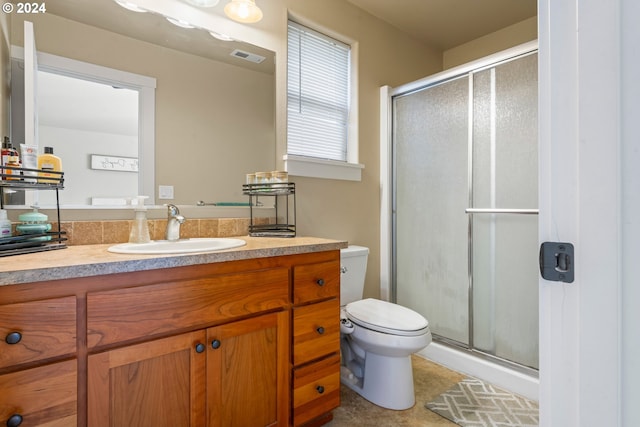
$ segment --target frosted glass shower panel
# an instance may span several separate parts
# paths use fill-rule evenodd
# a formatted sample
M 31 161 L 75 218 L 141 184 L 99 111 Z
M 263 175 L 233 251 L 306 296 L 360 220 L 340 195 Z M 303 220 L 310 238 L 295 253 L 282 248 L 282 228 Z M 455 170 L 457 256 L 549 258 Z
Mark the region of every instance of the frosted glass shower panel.
M 394 98 L 393 132 L 395 164 L 395 209 L 394 216 L 396 243 L 395 264 L 396 298 L 398 303 L 411 308 L 428 318 L 432 333 L 463 343 L 468 342 L 468 283 L 467 250 L 468 244 L 466 208 L 468 201 L 468 180 L 469 78 L 465 76 Z
M 538 215 L 511 213 L 480 213 L 472 215 L 473 345 L 478 350 L 530 367 L 538 368 Z M 473 208 L 495 209 L 536 209 L 538 200 L 537 115 L 537 55 L 528 55 L 473 74 L 473 155 L 472 159 L 473 181 Z

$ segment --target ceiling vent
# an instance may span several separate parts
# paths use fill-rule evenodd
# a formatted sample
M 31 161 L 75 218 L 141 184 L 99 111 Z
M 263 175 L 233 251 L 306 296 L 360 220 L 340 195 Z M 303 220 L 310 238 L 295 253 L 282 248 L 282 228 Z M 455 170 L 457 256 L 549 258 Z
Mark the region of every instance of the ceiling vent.
M 236 49 L 229 55 L 255 63 L 260 63 L 265 60 L 265 57 L 237 49 Z

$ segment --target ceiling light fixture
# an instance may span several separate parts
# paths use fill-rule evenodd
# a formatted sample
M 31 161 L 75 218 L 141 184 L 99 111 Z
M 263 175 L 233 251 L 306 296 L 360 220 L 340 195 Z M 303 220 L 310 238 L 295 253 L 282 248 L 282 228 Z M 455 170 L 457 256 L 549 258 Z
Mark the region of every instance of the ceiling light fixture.
M 140 7 L 136 4 L 132 2 L 124 0 L 114 0 L 118 5 L 131 11 L 144 13 L 148 11 Z
M 184 28 L 190 29 L 195 27 L 188 22 L 183 20 L 170 17 L 166 17 L 167 20 L 171 23 L 179 27 Z
M 194 6 L 201 7 L 212 7 L 216 6 L 219 2 L 219 0 L 184 0 L 188 3 Z
M 224 9 L 226 15 L 230 18 L 238 22 L 245 23 L 255 23 L 261 20 L 263 16 L 263 14 L 259 7 L 255 4 L 255 0 L 233 0 L 227 4 Z

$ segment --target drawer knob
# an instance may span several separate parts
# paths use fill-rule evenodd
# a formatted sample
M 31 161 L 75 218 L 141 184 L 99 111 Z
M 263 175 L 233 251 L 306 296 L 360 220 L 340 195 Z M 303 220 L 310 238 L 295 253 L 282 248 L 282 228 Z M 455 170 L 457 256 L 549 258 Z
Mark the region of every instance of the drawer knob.
M 325 390 L 323 386 L 319 385 L 316 388 L 316 389 L 319 394 L 323 394 Z
M 315 282 L 320 286 L 324 286 L 325 282 L 324 279 L 319 279 Z
M 201 343 L 198 343 L 195 347 L 195 349 L 197 353 L 201 353 L 205 351 L 205 345 Z
M 324 327 L 321 326 L 316 329 L 317 333 L 323 335 L 325 331 Z
M 18 332 L 12 332 L 7 335 L 5 339 L 6 343 L 11 345 L 16 344 L 20 342 L 22 338 L 22 335 Z
M 213 349 L 217 349 L 220 348 L 221 344 L 222 343 L 218 340 L 216 339 L 211 342 L 211 345 Z
M 14 414 L 8 419 L 6 423 L 7 427 L 17 427 L 21 425 L 23 420 L 22 416 L 18 414 Z

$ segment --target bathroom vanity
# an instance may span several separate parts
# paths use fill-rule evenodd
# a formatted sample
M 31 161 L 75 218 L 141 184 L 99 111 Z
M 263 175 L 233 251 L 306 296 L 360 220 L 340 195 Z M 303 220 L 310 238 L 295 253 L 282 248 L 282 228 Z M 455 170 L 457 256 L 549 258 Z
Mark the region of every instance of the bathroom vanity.
M 107 253 L 107 245 L 73 246 L 64 250 L 0 259 L 0 423 L 10 425 L 83 426 L 256 426 L 321 425 L 331 420 L 331 411 L 340 404 L 339 330 L 340 250 L 347 242 L 310 238 L 279 239 L 246 237 L 247 246 L 214 253 L 175 256 L 126 255 Z

